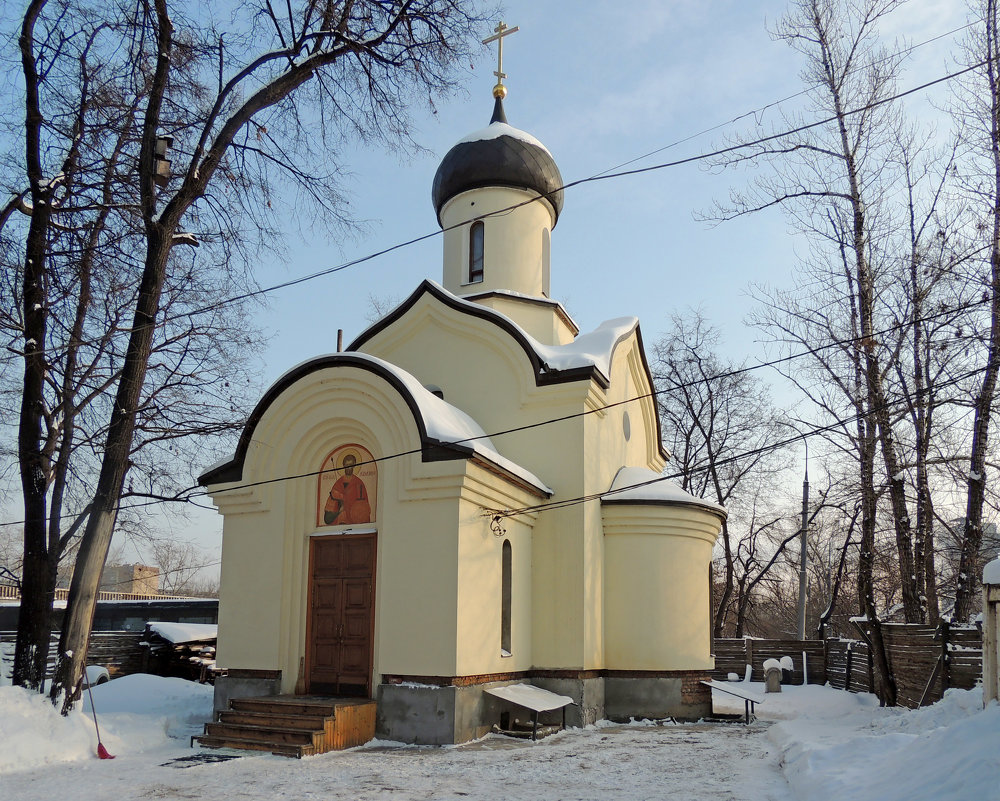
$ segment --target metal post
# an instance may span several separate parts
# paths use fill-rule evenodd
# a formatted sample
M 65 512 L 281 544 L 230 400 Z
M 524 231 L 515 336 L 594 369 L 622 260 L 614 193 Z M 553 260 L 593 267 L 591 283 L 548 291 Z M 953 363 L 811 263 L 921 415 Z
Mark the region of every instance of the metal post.
M 798 640 L 805 640 L 806 597 L 807 591 L 807 538 L 809 493 L 808 470 L 808 444 L 806 441 L 806 462 L 803 489 L 801 519 L 799 588 L 797 615 L 798 624 L 797 628 Z

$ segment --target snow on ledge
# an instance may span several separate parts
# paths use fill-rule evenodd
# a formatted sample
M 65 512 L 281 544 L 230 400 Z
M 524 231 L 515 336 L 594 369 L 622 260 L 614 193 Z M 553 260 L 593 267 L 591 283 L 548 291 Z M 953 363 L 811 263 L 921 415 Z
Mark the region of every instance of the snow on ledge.
M 217 624 L 200 624 L 151 621 L 147 623 L 151 632 L 156 633 L 164 639 L 174 644 L 181 644 L 189 642 L 195 642 L 217 638 Z
M 982 581 L 983 584 L 1000 585 L 1000 557 L 990 562 L 984 567 Z
M 610 488 L 601 499 L 606 501 L 675 504 L 699 506 L 724 516 L 728 513 L 723 506 L 697 497 L 680 488 L 676 483 L 647 468 L 641 467 L 622 467 L 616 475 Z

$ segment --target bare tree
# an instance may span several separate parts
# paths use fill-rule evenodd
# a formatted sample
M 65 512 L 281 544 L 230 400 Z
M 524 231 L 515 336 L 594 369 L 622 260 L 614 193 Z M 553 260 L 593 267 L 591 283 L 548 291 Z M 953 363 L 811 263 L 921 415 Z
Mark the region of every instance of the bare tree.
M 188 595 L 203 594 L 205 586 L 211 586 L 212 582 L 203 580 L 200 576 L 201 571 L 212 562 L 204 550 L 189 542 L 165 538 L 160 538 L 153 541 L 150 546 L 154 564 L 159 570 L 161 592 L 172 595 Z
M 12 584 L 20 587 L 21 581 L 21 568 L 23 555 L 22 538 L 21 530 L 14 527 L 0 527 L 0 582 L 7 584 Z
M 869 622 L 885 700 L 894 703 L 892 680 L 882 645 L 871 582 L 877 522 L 879 484 L 884 486 L 894 532 L 906 619 L 919 620 L 922 614 L 914 567 L 912 529 L 902 457 L 885 380 L 899 339 L 881 335 L 892 316 L 884 290 L 897 251 L 892 199 L 898 191 L 898 171 L 891 170 L 893 147 L 902 139 L 902 113 L 892 101 L 901 58 L 878 43 L 878 23 L 900 5 L 899 0 L 795 0 L 774 33 L 803 56 L 810 111 L 830 122 L 773 142 L 748 147 L 726 165 L 765 163 L 770 168 L 747 193 L 734 193 L 730 206 L 718 209 L 723 220 L 780 205 L 812 242 L 811 272 L 792 293 L 761 293 L 766 306 L 757 319 L 780 343 L 802 345 L 821 355 L 811 376 L 797 364 L 794 379 L 821 411 L 842 422 L 839 433 L 849 442 L 856 459 L 861 512 L 859 603 Z M 877 480 L 876 457 L 880 452 L 882 480 Z
M 982 248 L 983 258 L 977 261 L 978 268 L 971 278 L 979 288 L 990 311 L 982 346 L 982 372 L 971 403 L 974 416 L 966 480 L 967 500 L 955 597 L 954 619 L 965 622 L 974 613 L 983 533 L 983 514 L 987 491 L 989 441 L 1000 361 L 1000 15 L 997 0 L 969 0 L 971 15 L 978 23 L 966 43 L 965 62 L 976 67 L 961 86 L 956 98 L 956 113 L 962 124 L 960 140 L 967 145 L 962 162 L 963 181 L 973 214 L 972 235 Z
M 101 12 L 109 21 L 92 35 L 110 37 L 104 55 L 116 54 L 123 78 L 121 97 L 137 99 L 129 142 L 130 212 L 143 243 L 134 298 L 121 304 L 131 314 L 124 351 L 107 386 L 104 422 L 95 441 L 96 482 L 87 494 L 87 515 L 76 518 L 83 531 L 50 695 L 68 710 L 81 672 L 98 583 L 133 460 L 136 439 L 145 419 L 148 433 L 164 444 L 172 441 L 173 376 L 169 368 L 155 386 L 157 335 L 183 349 L 189 326 L 218 310 L 214 307 L 178 318 L 165 315 L 171 276 L 191 265 L 178 266 L 173 247 L 201 240 L 191 229 L 217 231 L 220 250 L 230 257 L 247 257 L 253 242 L 267 243 L 274 230 L 271 201 L 279 182 L 295 185 L 327 223 L 344 222 L 337 181 L 323 166 L 335 159 L 337 143 L 349 137 L 396 145 L 408 143 L 405 108 L 410 98 L 450 88 L 450 69 L 463 54 L 480 19 L 454 0 L 367 0 L 290 3 L 280 13 L 269 2 L 243 4 L 226 30 L 211 22 L 209 9 L 191 4 L 172 8 L 168 0 L 114 4 Z M 11 206 L 27 205 L 31 220 L 24 238 L 22 295 L 24 384 L 20 413 L 19 455 L 26 522 L 25 587 L 34 598 L 24 607 L 36 616 L 44 611 L 50 559 L 33 560 L 51 514 L 48 506 L 44 433 L 48 284 L 56 191 L 60 164 L 73 158 L 75 137 L 64 138 L 62 148 L 44 146 L 47 65 L 64 57 L 59 41 L 74 41 L 73 14 L 85 6 L 71 0 L 34 0 L 25 12 L 19 41 L 26 92 L 25 145 L 29 193 L 18 193 Z M 172 138 L 172 166 L 164 156 L 165 134 Z M 25 641 L 37 640 L 38 632 L 26 631 Z
M 29 509 L 44 508 L 42 519 L 28 515 L 23 537 L 25 575 L 14 669 L 15 682 L 40 689 L 46 664 L 53 593 L 59 568 L 72 564 L 100 461 L 109 410 L 128 344 L 132 308 L 138 296 L 144 233 L 137 224 L 135 195 L 136 113 L 145 97 L 127 60 L 116 62 L 109 18 L 71 3 L 31 4 L 23 20 L 21 41 L 29 110 L 29 175 L 12 153 L 3 162 L 3 178 L 10 186 L 10 199 L 0 218 L 0 329 L 9 343 L 0 384 L 0 407 L 9 419 L 20 416 L 19 463 Z M 240 266 L 227 259 L 219 238 L 207 230 L 198 270 L 187 247 L 171 254 L 161 305 L 166 321 L 156 329 L 151 345 L 150 375 L 136 415 L 136 430 L 129 459 L 132 476 L 121 497 L 156 499 L 182 496 L 179 491 L 192 483 L 192 452 L 205 446 L 190 435 L 209 436 L 240 424 L 239 400 L 250 388 L 245 366 L 257 334 L 245 322 L 246 303 L 231 303 L 214 314 L 192 319 L 189 312 L 229 283 L 240 285 Z M 48 209 L 43 256 L 25 256 L 24 246 L 40 215 L 35 210 Z M 118 522 L 135 523 L 139 512 L 125 507 Z M 14 355 L 23 358 L 22 381 L 15 380 Z M 36 174 L 45 175 L 34 196 L 21 186 L 38 183 Z M 12 142 L 19 133 L 7 122 Z M 38 486 L 26 478 L 41 477 Z

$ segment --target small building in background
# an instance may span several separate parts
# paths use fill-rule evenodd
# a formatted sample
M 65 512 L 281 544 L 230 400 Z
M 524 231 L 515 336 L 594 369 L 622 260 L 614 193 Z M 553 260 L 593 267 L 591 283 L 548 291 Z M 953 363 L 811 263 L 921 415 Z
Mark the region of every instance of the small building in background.
M 101 591 L 154 596 L 159 594 L 160 572 L 157 567 L 137 563 L 129 565 L 105 565 L 99 588 Z

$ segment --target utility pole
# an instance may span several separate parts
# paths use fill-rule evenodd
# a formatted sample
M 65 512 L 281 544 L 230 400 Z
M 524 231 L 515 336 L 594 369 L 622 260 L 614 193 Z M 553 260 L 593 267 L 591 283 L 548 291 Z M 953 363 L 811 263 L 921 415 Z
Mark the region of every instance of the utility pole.
M 806 459 L 803 486 L 801 518 L 799 586 L 797 614 L 797 632 L 799 641 L 805 640 L 805 629 L 807 582 L 807 538 L 809 493 L 808 470 L 808 444 L 806 440 Z

